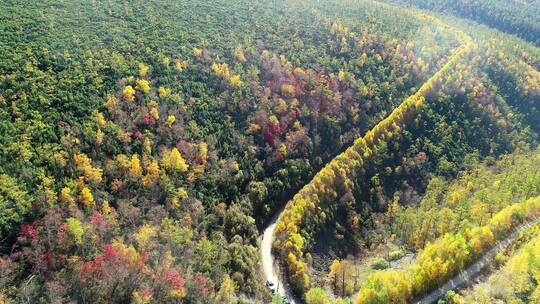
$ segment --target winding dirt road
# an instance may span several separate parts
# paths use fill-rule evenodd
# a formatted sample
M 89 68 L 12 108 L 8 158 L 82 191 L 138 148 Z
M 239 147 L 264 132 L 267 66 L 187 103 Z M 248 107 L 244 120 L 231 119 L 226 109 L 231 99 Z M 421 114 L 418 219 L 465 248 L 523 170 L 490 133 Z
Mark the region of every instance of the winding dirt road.
M 430 304 L 435 302 L 449 291 L 462 287 L 468 284 L 474 276 L 476 276 L 486 265 L 490 261 L 494 258 L 496 254 L 508 247 L 517 237 L 520 233 L 534 225 L 540 223 L 540 218 L 537 218 L 521 226 L 506 238 L 486 253 L 477 261 L 445 284 L 424 297 L 415 303 L 422 304 Z
M 261 254 L 261 261 L 265 278 L 266 280 L 271 282 L 275 284 L 276 292 L 281 295 L 289 299 L 289 303 L 301 303 L 296 300 L 294 296 L 287 287 L 288 286 L 282 279 L 281 273 L 279 270 L 278 265 L 275 261 L 272 251 L 272 246 L 274 239 L 274 235 L 276 224 L 279 218 L 277 215 L 264 231 L 260 246 Z M 277 214 L 281 214 L 281 210 L 280 212 Z

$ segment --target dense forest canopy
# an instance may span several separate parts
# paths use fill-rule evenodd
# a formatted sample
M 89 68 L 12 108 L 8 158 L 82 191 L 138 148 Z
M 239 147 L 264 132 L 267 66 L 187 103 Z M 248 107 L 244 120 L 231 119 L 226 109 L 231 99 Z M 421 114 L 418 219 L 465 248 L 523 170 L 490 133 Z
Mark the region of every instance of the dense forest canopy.
M 351 0 L 297 1 L 220 0 L 144 1 L 33 1 L 5 0 L 0 3 L 0 303 L 286 303 L 290 301 L 313 303 L 407 303 L 436 289 L 539 214 L 540 177 L 538 149 L 540 130 L 540 4 L 536 1 L 355 1 Z M 501 277 L 536 273 L 537 230 L 531 229 L 498 258 L 482 286 L 446 294 L 441 301 L 455 303 L 517 298 L 525 289 L 531 302 L 538 298 L 534 279 L 499 294 L 484 286 L 498 285 Z M 261 243 L 268 234 L 279 282 L 269 282 Z

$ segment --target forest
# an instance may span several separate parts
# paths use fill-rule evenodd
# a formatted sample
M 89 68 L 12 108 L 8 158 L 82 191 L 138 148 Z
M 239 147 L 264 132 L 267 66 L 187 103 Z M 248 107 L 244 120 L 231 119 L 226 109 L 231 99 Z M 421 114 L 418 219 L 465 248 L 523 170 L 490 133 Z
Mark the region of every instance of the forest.
M 0 0 L 0 303 L 303 303 L 312 304 L 411 303 L 425 300 L 457 275 L 469 271 L 474 264 L 498 249 L 471 281 L 437 296 L 438 303 L 535 303 L 540 300 L 538 274 L 540 195 L 540 5 L 539 1 L 291 0 L 152 0 L 34 1 Z

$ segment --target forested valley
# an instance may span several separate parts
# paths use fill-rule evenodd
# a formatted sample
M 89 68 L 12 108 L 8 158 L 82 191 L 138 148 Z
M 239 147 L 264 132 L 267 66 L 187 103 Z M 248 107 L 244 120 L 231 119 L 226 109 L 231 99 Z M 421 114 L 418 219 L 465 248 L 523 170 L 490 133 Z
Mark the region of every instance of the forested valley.
M 136 0 L 50 1 L 2 0 L 0 8 L 0 303 L 314 303 L 537 303 L 540 299 L 539 274 L 540 156 L 540 1 L 292 0 Z M 465 284 L 431 295 L 484 258 L 488 261 Z M 497 248 L 494 258 L 485 258 Z

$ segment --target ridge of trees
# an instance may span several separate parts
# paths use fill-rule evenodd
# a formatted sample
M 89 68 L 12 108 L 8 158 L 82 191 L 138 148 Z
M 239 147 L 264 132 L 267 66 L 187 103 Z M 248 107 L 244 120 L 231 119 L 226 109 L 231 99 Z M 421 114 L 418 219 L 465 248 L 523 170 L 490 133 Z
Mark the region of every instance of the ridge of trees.
M 440 79 L 447 76 L 446 74 L 450 67 L 471 51 L 472 43 L 464 34 L 459 33 L 463 45 L 457 49 L 445 65 L 430 78 L 415 94 L 408 98 L 389 115 L 363 136 L 355 140 L 354 144 L 343 153 L 339 155 L 316 174 L 312 181 L 304 186 L 288 203 L 276 226 L 276 233 L 277 237 L 274 243 L 274 247 L 285 262 L 289 279 L 296 291 L 302 294 L 309 289 L 310 281 L 304 255 L 305 240 L 301 233 L 299 226 L 304 217 L 317 218 L 319 223 L 324 223 L 326 216 L 319 205 L 333 201 L 350 191 L 355 173 L 362 167 L 363 161 L 371 156 L 376 145 L 392 137 L 393 132 L 399 132 L 405 121 L 411 120 L 422 106 L 425 100 L 423 95 Z
M 495 133 L 478 134 L 478 138 L 493 137 L 490 148 L 486 146 L 488 153 L 496 155 L 502 152 L 512 150 L 511 146 L 519 145 L 518 140 L 511 143 L 511 129 L 521 130 L 519 137 L 530 143 L 534 143 L 538 133 L 534 129 L 538 126 L 536 113 L 539 76 L 535 68 L 523 62 L 523 58 L 529 58 L 526 52 L 521 52 L 518 48 L 511 50 L 513 58 L 499 50 L 507 48 L 509 40 L 497 41 L 483 39 L 479 41 L 485 45 L 475 49 L 472 55 L 468 56 L 454 72 L 463 71 L 465 64 L 472 66 L 476 75 L 468 80 L 473 84 L 469 92 L 458 72 L 457 81 L 450 82 L 448 90 L 443 87 L 447 84 L 439 82 L 435 84 L 436 89 L 426 94 L 428 99 L 437 99 L 438 90 L 463 92 L 466 97 L 455 96 L 460 101 L 469 99 L 475 115 L 479 115 L 478 119 L 496 120 L 498 126 L 506 135 L 501 137 Z M 384 169 L 385 157 L 379 157 L 378 171 L 368 170 L 360 170 L 360 176 L 367 175 L 357 181 L 348 178 L 346 170 L 331 169 L 332 173 L 327 175 L 325 181 L 320 181 L 316 186 L 324 190 L 312 189 L 310 193 L 317 193 L 311 197 L 305 196 L 306 203 L 300 204 L 291 203 L 287 207 L 290 213 L 297 213 L 287 218 L 279 229 L 285 232 L 278 236 L 277 249 L 291 273 L 295 271 L 290 265 L 296 265 L 296 279 L 301 287 L 296 289 L 305 291 L 309 278 L 309 266 L 311 259 L 311 254 L 308 250 L 313 247 L 314 236 L 330 218 L 334 221 L 339 217 L 346 218 L 346 225 L 335 228 L 347 231 L 340 236 L 346 235 L 352 244 L 358 242 L 358 237 L 350 231 L 360 231 L 362 226 L 358 211 L 349 214 L 343 210 L 351 209 L 362 210 L 363 205 L 355 205 L 355 198 L 373 194 L 364 190 L 374 190 L 361 185 L 368 181 L 372 186 L 387 185 L 391 180 L 384 178 L 384 174 L 378 172 Z M 451 157 L 455 159 L 455 155 L 445 155 L 432 151 L 432 155 L 439 159 L 438 169 L 457 172 L 457 167 L 452 168 L 446 157 Z M 439 140 L 444 131 L 439 130 L 432 133 L 426 132 L 431 138 L 426 138 L 426 144 L 430 140 Z M 395 149 L 384 147 L 376 151 L 379 153 L 395 153 Z M 438 96 L 446 103 L 450 101 L 441 92 Z M 323 189 L 328 180 L 332 186 Z M 431 114 L 425 112 L 422 116 L 428 118 Z M 406 134 L 403 139 L 414 140 Z M 515 95 L 520 99 L 508 98 Z M 392 170 L 392 164 L 385 168 Z M 496 92 L 498 86 L 503 89 Z M 313 200 L 318 204 L 309 204 Z M 434 111 L 435 107 L 426 111 Z M 361 187 L 365 187 L 361 191 L 357 191 Z M 486 100 L 491 100 L 491 106 Z M 506 147 L 504 142 L 510 143 Z M 369 180 L 372 174 L 376 175 Z M 374 181 L 375 176 L 380 178 Z M 290 256 L 291 251 L 295 257 Z M 523 109 L 529 106 L 529 110 Z M 290 247 L 294 249 L 283 249 Z M 335 207 L 339 204 L 340 208 Z
M 540 213 L 540 195 L 517 204 L 513 204 L 496 213 L 485 226 L 475 228 L 456 234 L 446 234 L 441 238 L 432 243 L 428 243 L 424 249 L 420 251 L 415 263 L 405 270 L 388 270 L 377 272 L 370 277 L 365 285 L 360 291 L 355 303 L 405 303 L 412 299 L 438 287 L 452 277 L 485 252 L 495 245 L 497 241 L 503 240 L 513 229 L 526 222 L 537 218 Z

